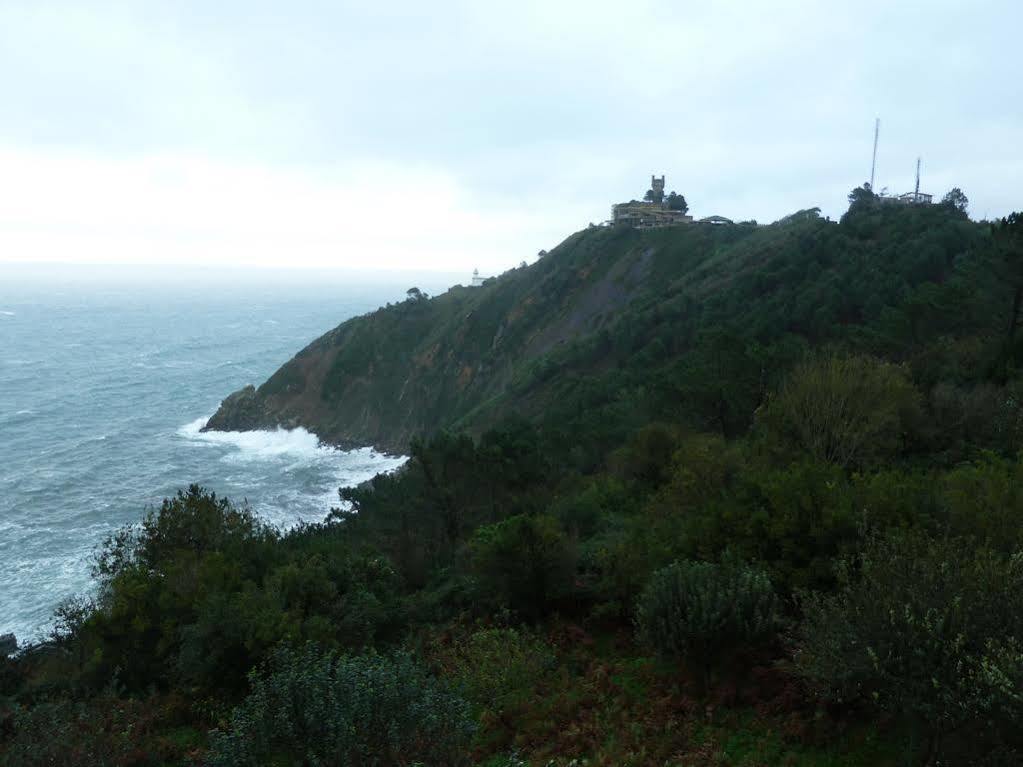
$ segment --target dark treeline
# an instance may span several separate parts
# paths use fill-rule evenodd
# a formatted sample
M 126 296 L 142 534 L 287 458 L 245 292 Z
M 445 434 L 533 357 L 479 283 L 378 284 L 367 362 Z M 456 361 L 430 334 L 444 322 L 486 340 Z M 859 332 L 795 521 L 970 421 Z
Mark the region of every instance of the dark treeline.
M 96 557 L 96 597 L 62 604 L 51 639 L 0 664 L 0 764 L 433 765 L 812 765 L 1017 764 L 1023 756 L 1023 347 L 1018 331 L 1023 291 L 1023 218 L 974 224 L 959 205 L 895 206 L 856 189 L 839 224 L 808 210 L 754 233 L 736 226 L 724 261 L 711 256 L 653 300 L 632 302 L 615 320 L 517 372 L 507 395 L 525 406 L 487 415 L 488 429 L 443 431 L 414 441 L 404 469 L 343 492 L 328 519 L 281 534 L 226 500 L 193 486 L 108 540 Z M 652 233 L 669 250 L 674 234 Z

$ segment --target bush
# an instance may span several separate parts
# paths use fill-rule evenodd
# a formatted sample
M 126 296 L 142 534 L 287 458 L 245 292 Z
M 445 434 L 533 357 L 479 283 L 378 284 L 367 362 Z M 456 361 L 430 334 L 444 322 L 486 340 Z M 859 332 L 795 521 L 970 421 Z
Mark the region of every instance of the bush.
M 991 454 L 985 454 L 979 460 L 966 464 L 961 464 L 943 476 L 937 483 L 945 523 L 954 534 L 970 537 L 988 548 L 1004 552 L 1016 551 L 1023 543 L 1023 530 L 1020 525 L 1023 511 L 1023 463 L 1019 460 L 1007 460 Z
M 451 656 L 452 674 L 473 702 L 485 710 L 498 713 L 523 703 L 554 667 L 556 661 L 553 648 L 540 637 L 528 631 L 511 628 L 490 628 L 476 631 L 463 640 L 456 643 Z
M 1016 734 L 1023 723 L 1023 573 L 1023 555 L 1008 557 L 983 550 L 972 552 L 959 541 L 933 541 L 918 534 L 868 542 L 855 573 L 851 564 L 842 569 L 843 587 L 832 596 L 809 595 L 804 602 L 805 617 L 797 635 L 795 668 L 827 697 L 840 701 L 864 701 L 882 710 L 907 717 L 930 759 L 941 749 L 940 735 L 965 731 L 974 756 L 979 755 L 981 740 L 992 744 Z
M 146 700 L 117 698 L 110 690 L 85 702 L 57 699 L 14 708 L 9 734 L 0 725 L 0 767 L 140 767 L 147 765 L 184 764 L 187 752 L 193 751 L 198 743 L 198 731 L 183 728 L 178 730 L 175 738 L 166 737 L 173 717 L 168 698 L 153 698 Z
M 636 623 L 640 639 L 664 655 L 681 657 L 702 665 L 721 659 L 722 655 L 741 647 L 748 647 L 773 636 L 780 623 L 779 603 L 767 575 L 761 571 L 736 561 L 720 563 L 681 561 L 655 572 L 638 600 L 636 612 Z
M 259 766 L 278 763 L 371 767 L 420 763 L 431 765 L 465 765 L 474 728 L 468 704 L 435 679 L 406 654 L 390 658 L 378 655 L 344 656 L 320 652 L 313 644 L 296 650 L 282 648 L 275 652 L 266 668 L 250 675 L 252 692 L 233 713 L 229 730 L 212 733 L 209 763 L 215 767 Z
M 778 442 L 791 444 L 807 451 L 817 459 L 843 466 L 872 466 L 897 453 L 905 447 L 907 433 L 920 417 L 920 396 L 901 367 L 867 357 L 848 357 L 831 356 L 802 363 L 792 372 L 775 395 L 768 401 L 759 417 L 760 425 Z

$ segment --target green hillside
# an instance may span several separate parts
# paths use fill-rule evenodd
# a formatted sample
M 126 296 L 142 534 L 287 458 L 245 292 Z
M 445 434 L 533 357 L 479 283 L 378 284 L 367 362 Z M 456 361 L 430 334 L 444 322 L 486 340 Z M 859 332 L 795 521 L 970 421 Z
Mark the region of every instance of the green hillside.
M 376 443 L 411 455 L 403 470 L 339 492 L 339 504 L 324 521 L 284 532 L 270 528 L 248 509 L 193 486 L 148 512 L 142 524 L 113 532 L 95 561 L 96 597 L 62 604 L 51 638 L 0 662 L 0 765 L 377 765 L 381 767 L 593 767 L 1013 765 L 1023 761 L 1023 348 L 1023 216 L 979 224 L 952 205 L 900 207 L 857 189 L 841 223 L 804 211 L 771 226 L 688 226 L 662 230 L 590 229 L 572 236 L 535 265 L 431 299 L 419 296 L 345 323 L 310 345 L 260 387 L 231 396 L 210 424 L 221 429 L 299 423 L 338 443 Z
M 329 441 L 406 450 L 412 437 L 452 426 L 478 434 L 511 411 L 532 418 L 579 419 L 564 408 L 617 409 L 609 426 L 618 436 L 639 423 L 680 408 L 699 421 L 714 420 L 726 434 L 741 432 L 773 379 L 806 348 L 834 341 L 901 358 L 928 337 L 976 331 L 969 317 L 947 315 L 929 303 L 950 298 L 942 288 L 989 239 L 988 229 L 942 207 L 879 207 L 834 224 L 807 210 L 773 225 L 695 225 L 656 230 L 593 228 L 574 234 L 534 265 L 507 272 L 478 289 L 456 287 L 428 301 L 418 297 L 348 321 L 309 345 L 257 389 L 238 392 L 210 421 L 210 428 L 225 429 L 303 425 Z M 746 364 L 733 356 L 739 349 L 762 358 L 763 375 L 717 397 L 705 388 L 707 364 Z

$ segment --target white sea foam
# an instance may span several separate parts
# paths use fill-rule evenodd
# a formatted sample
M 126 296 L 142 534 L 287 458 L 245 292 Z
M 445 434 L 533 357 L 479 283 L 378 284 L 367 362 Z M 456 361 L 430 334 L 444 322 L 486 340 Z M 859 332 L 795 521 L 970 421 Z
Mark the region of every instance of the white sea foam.
M 317 518 L 321 518 L 332 506 L 338 505 L 337 488 L 354 486 L 378 474 L 393 471 L 405 463 L 407 457 L 383 455 L 368 447 L 351 450 L 341 450 L 321 443 L 317 436 L 303 428 L 247 431 L 241 432 L 200 431 L 209 418 L 199 418 L 181 427 L 177 435 L 200 444 L 230 448 L 219 458 L 224 463 L 250 465 L 261 462 L 275 464 L 286 472 L 312 470 L 323 477 L 322 493 L 313 493 L 321 499 L 317 506 Z M 255 508 L 276 524 L 287 528 L 303 518 L 293 515 L 289 510 L 272 503 Z
M 243 432 L 201 431 L 209 418 L 200 418 L 185 425 L 178 430 L 178 435 L 194 441 L 236 447 L 243 460 L 258 460 L 285 456 L 310 459 L 318 459 L 327 454 L 337 452 L 328 447 L 322 446 L 316 436 L 303 428 L 248 431 Z
M 5 316 L 16 316 L 16 312 L 12 311 L 4 310 L 0 310 L 0 315 Z

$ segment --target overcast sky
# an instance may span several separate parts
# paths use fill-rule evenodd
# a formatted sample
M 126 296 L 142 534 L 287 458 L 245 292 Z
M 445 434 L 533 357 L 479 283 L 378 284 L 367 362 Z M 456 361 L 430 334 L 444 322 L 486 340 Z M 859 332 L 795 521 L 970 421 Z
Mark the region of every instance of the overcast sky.
M 0 261 L 173 263 L 498 272 L 554 245 L 573 231 L 608 218 L 610 203 L 643 195 L 655 171 L 688 199 L 692 213 L 769 222 L 801 208 L 819 206 L 834 218 L 844 211 L 846 193 L 869 177 L 874 117 L 882 118 L 876 185 L 898 193 L 912 189 L 916 157 L 923 157 L 922 190 L 939 195 L 962 186 L 974 218 L 999 216 L 1023 207 L 1023 51 L 1023 4 L 1019 0 L 803 2 L 527 2 L 327 2 L 232 0 L 189 2 L 0 0 Z

